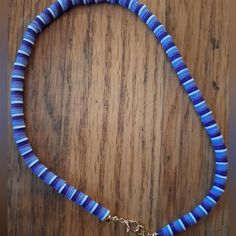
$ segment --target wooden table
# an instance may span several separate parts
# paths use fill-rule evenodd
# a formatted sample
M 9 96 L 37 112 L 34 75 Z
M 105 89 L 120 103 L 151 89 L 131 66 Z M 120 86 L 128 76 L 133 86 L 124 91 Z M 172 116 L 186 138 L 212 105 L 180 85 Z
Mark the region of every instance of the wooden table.
M 208 139 L 196 115 L 165 56 L 161 47 L 147 27 L 128 11 L 117 6 L 103 5 L 77 8 L 72 10 L 50 26 L 38 39 L 26 73 L 26 91 L 25 95 L 27 132 L 33 147 L 42 162 L 72 184 L 109 208 L 113 214 L 140 221 L 151 231 L 177 218 L 199 203 L 210 187 L 214 165 L 213 152 Z M 216 119 L 227 139 L 228 99 L 228 49 L 227 26 L 228 20 L 227 1 L 223 0 L 177 0 L 173 1 L 167 0 L 150 1 L 144 0 L 149 7 L 168 28 L 205 97 L 213 111 Z M 9 187 L 8 196 L 9 235 L 24 236 L 70 236 L 127 235 L 122 227 L 101 223 L 71 202 L 63 198 L 39 180 L 26 168 L 18 154 L 11 138 L 11 157 L 9 163 Z M 32 18 L 52 2 L 44 0 L 11 0 L 9 14 L 10 33 L 9 38 L 9 72 L 24 30 Z M 182 235 L 228 236 L 228 194 L 226 193 L 214 211 L 205 219 Z

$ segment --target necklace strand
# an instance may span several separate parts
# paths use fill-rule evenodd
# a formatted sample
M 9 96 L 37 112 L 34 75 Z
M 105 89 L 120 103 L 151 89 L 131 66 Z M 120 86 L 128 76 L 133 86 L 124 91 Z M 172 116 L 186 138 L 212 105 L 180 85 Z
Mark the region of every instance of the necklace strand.
M 52 4 L 42 12 L 29 24 L 23 37 L 22 43 L 18 51 L 12 72 L 11 91 L 11 115 L 12 119 L 13 135 L 18 149 L 27 166 L 43 181 L 54 188 L 62 195 L 71 200 L 102 221 L 109 222 L 118 223 L 124 226 L 128 232 L 132 232 L 142 236 L 171 236 L 177 233 L 184 231 L 190 226 L 196 224 L 200 219 L 209 214 L 216 204 L 224 191 L 227 180 L 228 165 L 227 158 L 227 151 L 224 140 L 219 128 L 214 119 L 211 111 L 204 99 L 181 56 L 179 51 L 165 28 L 153 13 L 151 13 L 146 5 L 141 3 L 137 0 L 58 0 Z M 111 217 L 109 210 L 89 197 L 89 196 L 77 189 L 55 174 L 39 161 L 38 157 L 34 153 L 25 132 L 24 109 L 23 102 L 25 74 L 25 69 L 38 35 L 52 22 L 65 12 L 74 7 L 79 5 L 101 3 L 107 3 L 120 5 L 128 9 L 140 18 L 154 34 L 162 46 L 170 62 L 190 100 L 196 112 L 199 116 L 202 124 L 210 139 L 212 144 L 215 156 L 215 172 L 213 184 L 210 190 L 206 196 L 198 206 L 178 219 L 157 230 L 155 233 L 151 234 L 140 224 L 136 221 L 123 219 L 116 216 Z

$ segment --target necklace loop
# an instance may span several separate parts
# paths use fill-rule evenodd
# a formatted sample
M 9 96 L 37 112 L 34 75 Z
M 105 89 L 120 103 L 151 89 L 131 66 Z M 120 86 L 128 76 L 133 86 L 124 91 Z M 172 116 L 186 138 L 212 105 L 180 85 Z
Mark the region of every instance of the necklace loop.
M 200 219 L 208 215 L 215 206 L 223 193 L 227 182 L 228 163 L 227 158 L 227 149 L 223 137 L 211 111 L 191 74 L 172 38 L 164 26 L 153 13 L 149 10 L 147 6 L 137 0 L 57 0 L 33 19 L 26 29 L 20 48 L 18 50 L 12 73 L 11 90 L 11 111 L 13 134 L 17 147 L 26 164 L 38 178 L 54 188 L 59 193 L 83 208 L 88 212 L 102 221 L 106 220 L 124 225 L 127 231 L 135 233 L 141 236 L 173 236 L 174 234 L 182 232 L 192 225 L 196 224 Z M 150 234 L 142 225 L 135 221 L 122 219 L 116 216 L 113 217 L 109 216 L 110 210 L 94 200 L 80 190 L 67 183 L 66 181 L 51 171 L 42 163 L 34 152 L 26 134 L 26 126 L 24 114 L 24 95 L 25 69 L 28 64 L 30 56 L 38 36 L 44 29 L 65 12 L 72 8 L 80 5 L 100 3 L 104 3 L 117 4 L 129 10 L 140 18 L 154 34 L 162 46 L 166 55 L 170 61 L 173 69 L 176 73 L 179 80 L 187 94 L 204 128 L 210 139 L 215 155 L 215 174 L 213 183 L 211 188 L 207 194 L 198 205 L 181 217 L 173 221 L 159 229 L 157 229 L 157 233 Z

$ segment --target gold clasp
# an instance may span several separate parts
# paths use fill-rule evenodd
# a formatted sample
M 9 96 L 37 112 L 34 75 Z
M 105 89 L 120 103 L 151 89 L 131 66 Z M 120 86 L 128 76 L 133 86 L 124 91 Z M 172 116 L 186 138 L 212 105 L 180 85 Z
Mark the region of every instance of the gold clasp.
M 124 226 L 126 230 L 127 234 L 129 232 L 136 233 L 136 235 L 141 236 L 156 236 L 159 234 L 157 233 L 149 233 L 145 228 L 145 227 L 138 222 L 134 220 L 127 220 L 123 218 L 120 218 L 116 216 L 111 216 L 109 215 L 106 220 L 108 222 L 119 223 L 119 224 Z

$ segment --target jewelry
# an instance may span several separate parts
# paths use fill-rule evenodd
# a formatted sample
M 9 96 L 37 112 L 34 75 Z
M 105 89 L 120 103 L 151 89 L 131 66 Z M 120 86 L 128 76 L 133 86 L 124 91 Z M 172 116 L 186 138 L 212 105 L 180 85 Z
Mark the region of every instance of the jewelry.
M 150 12 L 147 6 L 141 3 L 137 0 L 58 0 L 52 4 L 35 18 L 28 26 L 24 35 L 22 43 L 18 51 L 12 74 L 11 89 L 11 114 L 12 118 L 13 134 L 17 147 L 27 166 L 43 181 L 54 188 L 62 195 L 71 200 L 102 221 L 118 223 L 125 226 L 127 232 L 133 232 L 141 236 L 170 236 L 186 230 L 190 226 L 195 224 L 212 210 L 215 205 L 224 191 L 227 180 L 228 165 L 227 158 L 227 150 L 219 128 L 214 119 L 212 113 L 197 86 L 171 37 L 155 15 Z M 201 203 L 192 210 L 183 216 L 151 234 L 140 224 L 136 221 L 123 219 L 116 216 L 111 216 L 109 210 L 92 199 L 89 196 L 70 185 L 64 180 L 56 175 L 40 162 L 38 158 L 34 153 L 25 132 L 24 110 L 23 103 L 24 73 L 30 56 L 37 37 L 47 26 L 65 12 L 77 5 L 100 3 L 105 3 L 118 4 L 128 9 L 139 17 L 149 28 L 160 42 L 176 73 L 180 82 L 187 93 L 211 141 L 215 155 L 215 173 L 213 185 L 208 193 Z

